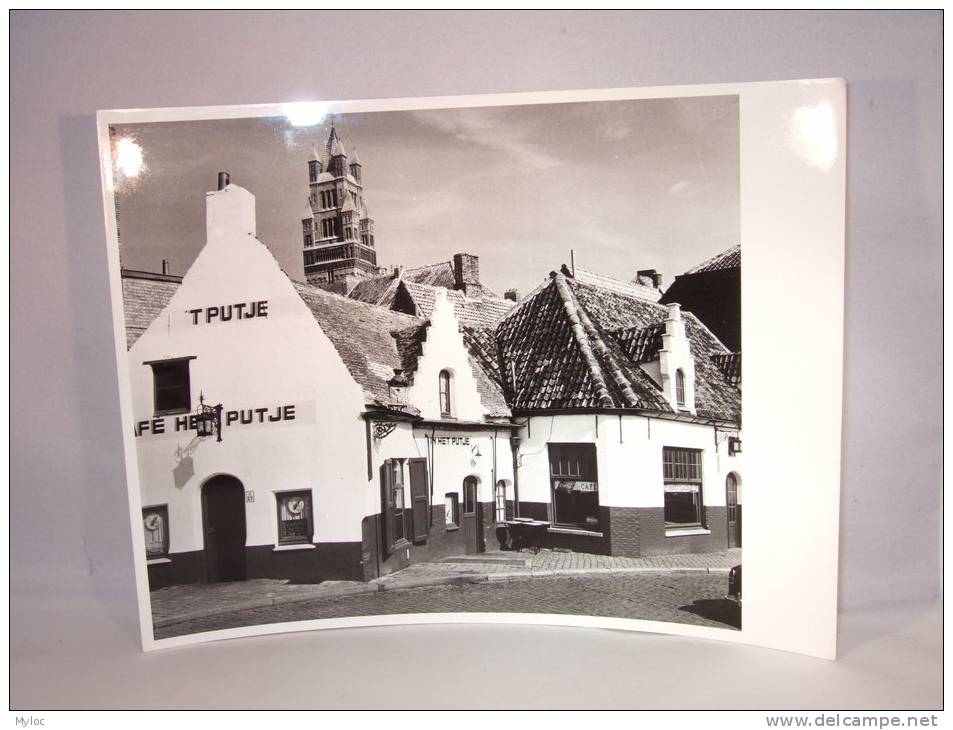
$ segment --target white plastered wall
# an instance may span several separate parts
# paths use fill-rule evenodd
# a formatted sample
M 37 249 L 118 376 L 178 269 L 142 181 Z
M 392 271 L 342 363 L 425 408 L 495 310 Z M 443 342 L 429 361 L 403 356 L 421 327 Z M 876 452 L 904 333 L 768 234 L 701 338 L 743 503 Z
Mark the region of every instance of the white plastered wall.
M 255 501 L 246 503 L 247 546 L 277 543 L 276 491 L 312 489 L 315 542 L 360 541 L 366 476 L 366 460 L 362 394 L 330 342 L 265 245 L 255 238 L 254 196 L 235 185 L 208 194 L 208 240 L 166 308 L 132 347 L 129 356 L 135 421 L 151 419 L 154 412 L 152 368 L 143 362 L 193 356 L 190 369 L 192 413 L 202 391 L 209 405 L 222 403 L 225 411 L 269 408 L 261 424 L 257 413 L 252 424 L 223 425 L 223 441 L 195 439 L 195 431 L 173 429 L 176 416 L 165 416 L 165 434 L 146 433 L 136 439 L 143 505 L 168 504 L 171 553 L 203 548 L 201 486 L 210 476 L 227 473 L 239 479 Z M 206 322 L 205 307 L 267 300 L 267 317 Z M 294 420 L 268 421 L 278 407 L 294 405 Z M 202 308 L 197 318 L 188 311 Z
M 551 502 L 548 443 L 592 443 L 596 445 L 600 506 L 660 508 L 664 505 L 662 449 L 667 446 L 702 449 L 703 491 L 704 505 L 725 506 L 725 480 L 729 472 L 735 471 L 742 482 L 741 456 L 729 456 L 727 440 L 729 433 L 704 425 L 635 416 L 583 414 L 574 415 L 534 416 L 530 418 L 530 428 L 521 430 L 519 489 L 521 501 L 547 503 Z

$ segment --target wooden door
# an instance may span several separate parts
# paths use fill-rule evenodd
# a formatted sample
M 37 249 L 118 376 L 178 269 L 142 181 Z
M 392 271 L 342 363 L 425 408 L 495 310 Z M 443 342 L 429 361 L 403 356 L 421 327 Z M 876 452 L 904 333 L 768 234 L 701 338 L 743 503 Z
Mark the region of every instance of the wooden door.
M 740 512 L 738 502 L 738 484 L 736 474 L 730 473 L 726 479 L 726 499 L 728 548 L 741 547 Z
M 246 534 L 244 492 L 243 484 L 236 478 L 229 476 L 219 476 L 207 481 L 202 490 L 203 520 L 207 582 L 241 581 L 246 579 L 245 550 Z
M 482 552 L 482 518 L 480 505 L 478 499 L 478 480 L 474 477 L 467 477 L 463 484 L 463 503 L 461 519 L 465 542 L 465 548 L 467 554 Z

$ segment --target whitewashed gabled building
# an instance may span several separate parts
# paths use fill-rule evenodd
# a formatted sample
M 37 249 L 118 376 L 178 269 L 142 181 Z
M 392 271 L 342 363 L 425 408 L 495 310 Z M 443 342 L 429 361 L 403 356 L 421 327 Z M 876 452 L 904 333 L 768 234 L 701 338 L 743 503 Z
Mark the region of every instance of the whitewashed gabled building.
M 509 413 L 492 362 L 481 349 L 482 334 L 460 327 L 446 298 L 437 298 L 429 320 L 389 311 L 290 280 L 256 234 L 254 196 L 237 185 L 225 184 L 207 195 L 207 242 L 182 279 L 126 273 L 123 282 L 144 530 L 151 587 L 174 583 L 271 577 L 313 582 L 331 578 L 365 580 L 399 568 L 416 559 L 483 550 L 494 529 L 494 485 L 512 483 Z M 218 419 L 209 436 L 198 435 L 209 409 Z

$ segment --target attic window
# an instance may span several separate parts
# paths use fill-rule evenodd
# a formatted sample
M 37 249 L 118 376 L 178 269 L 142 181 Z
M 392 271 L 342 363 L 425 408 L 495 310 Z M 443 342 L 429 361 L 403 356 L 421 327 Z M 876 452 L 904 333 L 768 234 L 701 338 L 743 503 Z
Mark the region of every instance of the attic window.
M 151 366 L 153 371 L 154 393 L 154 409 L 156 415 L 165 415 L 179 413 L 188 413 L 191 409 L 191 393 L 189 363 L 195 357 L 187 357 L 169 360 L 154 361 L 143 363 Z
M 677 369 L 676 372 L 675 384 L 676 392 L 676 402 L 678 407 L 685 407 L 685 377 L 682 369 Z
M 452 414 L 451 405 L 451 374 L 446 370 L 442 370 L 439 374 L 438 378 L 439 392 L 440 412 L 442 417 L 450 417 Z

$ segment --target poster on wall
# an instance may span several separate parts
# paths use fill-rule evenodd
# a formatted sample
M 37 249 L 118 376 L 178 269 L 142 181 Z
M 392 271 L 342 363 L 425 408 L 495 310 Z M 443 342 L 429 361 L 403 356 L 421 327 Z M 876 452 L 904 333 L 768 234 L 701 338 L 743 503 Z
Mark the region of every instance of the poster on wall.
M 755 644 L 826 657 L 835 656 L 844 236 L 845 84 L 837 79 L 788 82 L 244 106 L 100 111 L 98 124 L 129 501 L 144 649 L 286 631 L 408 623 L 510 622 L 631 629 Z

